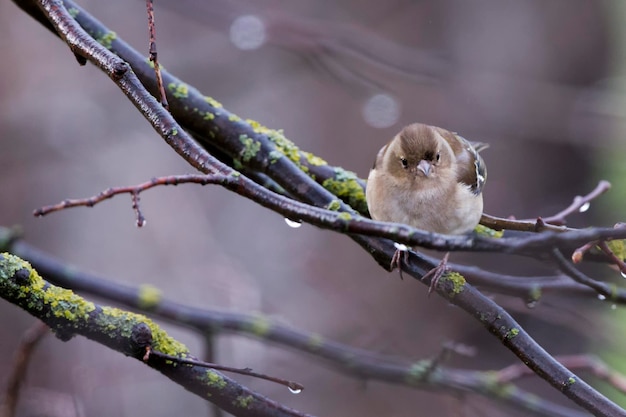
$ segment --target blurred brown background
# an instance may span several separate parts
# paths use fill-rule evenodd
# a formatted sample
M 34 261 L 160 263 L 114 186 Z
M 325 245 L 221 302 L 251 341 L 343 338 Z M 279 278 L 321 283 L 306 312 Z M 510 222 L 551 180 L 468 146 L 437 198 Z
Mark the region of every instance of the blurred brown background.
M 283 130 L 301 147 L 365 177 L 377 151 L 401 127 L 416 120 L 460 132 L 465 138 L 492 144 L 484 156 L 490 171 L 484 203 L 489 214 L 525 217 L 552 214 L 569 204 L 574 195 L 589 192 L 602 177 L 614 183 L 614 191 L 586 215 L 573 217 L 572 225 L 610 225 L 624 218 L 624 99 L 626 3 L 620 0 L 412 1 L 184 1 L 156 5 L 158 44 L 161 62 L 170 72 L 222 102 L 231 111 Z M 346 237 L 307 226 L 290 230 L 281 217 L 218 187 L 183 186 L 153 190 L 141 196 L 148 227 L 136 229 L 130 199 L 121 196 L 91 209 L 72 209 L 35 220 L 32 209 L 68 198 L 91 196 L 110 186 L 136 184 L 154 176 L 190 172 L 190 168 L 164 144 L 109 79 L 92 66 L 79 67 L 66 46 L 9 1 L 0 2 L 0 92 L 0 224 L 23 226 L 26 240 L 76 266 L 133 285 L 149 283 L 163 290 L 168 298 L 191 305 L 270 315 L 275 320 L 360 348 L 416 359 L 433 356 L 447 339 L 477 346 L 477 357 L 454 359 L 451 365 L 492 370 L 516 360 L 472 319 L 435 296 L 427 298 L 425 285 L 387 273 Z M 473 397 L 462 403 L 453 398 L 375 382 L 364 383 L 337 372 L 316 359 L 235 335 L 220 338 L 217 361 L 297 380 L 307 389 L 296 397 L 283 388 L 253 379 L 241 381 L 274 399 L 312 414 L 378 416 L 525 415 Z M 139 363 L 79 337 L 64 344 L 50 336 L 37 350 L 26 385 L 71 404 L 75 400 L 88 416 L 134 416 L 207 415 L 207 404 Z M 580 342 L 582 328 L 595 322 L 590 301 L 556 315 L 548 302 L 528 311 L 522 301 L 496 296 L 551 353 L 579 353 L 599 347 Z M 88 1 L 80 3 L 136 49 L 147 52 L 147 26 L 144 2 Z M 18 338 L 34 319 L 10 304 L 0 302 L 0 376 L 9 368 Z M 542 271 L 526 260 L 453 254 L 453 261 L 475 262 L 515 274 Z M 201 338 L 181 328 L 164 326 L 199 355 L 202 350 Z M 530 383 L 537 392 L 550 392 L 555 401 L 568 402 L 542 382 Z M 32 404 L 22 403 L 21 415 L 36 415 Z

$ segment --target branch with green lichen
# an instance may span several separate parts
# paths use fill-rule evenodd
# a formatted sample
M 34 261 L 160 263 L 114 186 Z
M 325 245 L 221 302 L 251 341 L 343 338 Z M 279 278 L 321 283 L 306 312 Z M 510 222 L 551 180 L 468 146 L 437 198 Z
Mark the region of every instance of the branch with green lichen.
M 345 199 L 361 213 L 366 213 L 363 184 L 354 174 L 339 167 L 329 167 L 319 158 L 307 153 L 303 153 L 279 131 L 272 130 L 252 121 L 247 122 L 229 112 L 217 101 L 201 94 L 194 88 L 163 71 L 163 75 L 171 95 L 170 99 L 174 120 L 150 105 L 150 97 L 146 97 L 139 91 L 140 102 L 134 97 L 130 97 L 140 109 L 153 108 L 146 116 L 171 146 L 194 166 L 204 172 L 216 169 L 226 175 L 235 173 L 232 169 L 204 152 L 187 138 L 183 128 L 187 128 L 191 131 L 214 132 L 211 145 L 246 163 L 245 168 L 250 172 L 255 172 L 278 184 L 275 190 L 285 189 L 291 197 L 318 207 L 331 207 L 349 213 L 340 215 L 346 220 L 353 216 L 348 207 L 336 206 L 337 197 Z M 487 250 L 500 252 L 519 253 L 527 249 L 532 253 L 557 243 L 552 237 L 536 239 L 530 238 L 523 249 L 508 243 L 518 243 L 520 239 L 510 240 L 504 244 L 482 245 L 480 240 L 466 237 L 452 239 L 439 235 L 420 233 L 414 229 L 387 225 L 387 232 L 378 234 L 378 230 L 367 233 L 390 238 L 400 243 L 445 251 L 466 250 Z M 156 88 L 153 71 L 146 59 L 117 37 L 108 45 L 111 50 L 126 60 L 145 85 Z M 79 23 L 83 25 L 88 33 L 107 33 L 111 31 L 68 0 L 66 3 Z M 313 167 L 326 167 L 333 175 L 327 176 L 317 172 L 312 174 L 317 180 L 321 180 L 332 193 L 321 193 L 305 172 L 313 172 Z M 134 84 L 129 74 L 123 74 L 117 82 L 127 94 L 143 87 Z M 122 61 L 113 66 L 111 59 L 95 62 L 115 79 L 116 69 L 126 64 Z M 614 234 L 604 231 L 603 236 L 623 238 L 619 233 Z M 355 226 L 355 232 L 364 234 L 369 231 Z M 343 228 L 341 222 L 335 222 L 337 229 L 352 232 Z M 481 229 L 481 235 L 494 236 L 487 230 Z M 154 120 L 155 114 L 163 122 L 157 126 Z M 86 48 L 86 53 L 99 46 L 93 44 Z M 579 240 L 565 245 L 574 245 L 587 243 Z M 301 168 L 306 160 L 310 166 Z M 177 127 L 177 120 L 181 120 L 181 126 Z M 584 233 L 581 240 L 588 239 Z M 593 239 L 593 233 L 588 241 Z
M 570 408 L 559 406 L 547 400 L 537 397 L 510 383 L 494 383 L 492 375 L 497 371 L 475 371 L 456 369 L 442 366 L 441 361 L 425 359 L 420 361 L 388 356 L 353 348 L 325 338 L 321 335 L 302 332 L 272 321 L 267 317 L 196 308 L 176 303 L 165 298 L 159 290 L 149 285 L 134 288 L 122 285 L 67 266 L 62 262 L 22 242 L 14 241 L 11 249 L 27 259 L 51 282 L 57 285 L 70 288 L 135 309 L 175 324 L 193 328 L 202 333 L 208 330 L 215 334 L 223 331 L 247 335 L 305 352 L 315 357 L 333 364 L 336 368 L 356 377 L 371 380 L 378 380 L 414 388 L 441 391 L 447 394 L 471 393 L 492 399 L 506 406 L 525 409 L 532 416 L 567 416 L 584 415 Z
M 29 263 L 9 253 L 1 253 L 0 258 L 0 297 L 20 307 L 49 326 L 60 340 L 66 341 L 77 335 L 86 337 L 130 357 L 143 361 L 147 346 L 154 351 L 160 352 L 172 357 L 195 360 L 184 345 L 171 337 L 154 322 L 142 315 L 106 306 L 101 306 L 85 299 L 70 290 L 55 286 L 45 281 Z M 147 364 L 180 385 L 204 399 L 212 402 L 233 415 L 242 416 L 303 416 L 306 415 L 283 406 L 247 388 L 218 372 L 201 366 L 182 364 L 150 355 Z
M 427 233 L 402 225 L 378 223 L 358 216 L 351 207 L 337 200 L 337 196 L 318 184 L 293 160 L 273 154 L 276 161 L 272 165 L 270 153 L 275 150 L 273 146 L 245 133 L 241 134 L 235 127 L 251 128 L 250 124 L 239 120 L 236 116 L 228 116 L 228 145 L 239 143 L 238 152 L 231 157 L 260 170 L 299 201 L 288 199 L 272 193 L 243 176 L 211 155 L 188 135 L 180 124 L 147 92 L 126 63 L 100 44 L 80 27 L 59 1 L 41 0 L 38 4 L 49 22 L 69 46 L 74 54 L 93 63 L 109 75 L 152 125 L 165 141 L 182 157 L 201 172 L 220 177 L 220 184 L 278 212 L 301 214 L 290 218 L 305 220 L 320 226 L 342 231 L 371 253 L 380 264 L 388 266 L 395 249 L 390 241 L 379 238 L 385 237 L 413 246 L 429 247 L 444 250 L 478 250 L 521 254 L 537 257 L 554 247 L 565 248 L 593 240 L 626 239 L 625 231 L 601 228 L 559 233 L 549 232 L 522 238 L 494 239 L 470 236 L 452 237 Z M 438 293 L 476 318 L 535 372 L 578 404 L 597 415 L 622 415 L 623 411 L 555 361 L 519 326 L 507 312 L 467 283 L 461 274 L 452 273 L 442 276 L 436 289 Z M 413 252 L 404 269 L 407 273 L 419 278 L 435 265 L 428 260 Z M 75 16 L 79 20 L 86 14 L 77 8 Z M 111 50 L 120 42 L 116 37 L 111 42 Z M 185 88 L 176 88 L 177 95 L 184 95 Z M 335 206 L 341 213 L 321 208 Z M 65 1 L 66 6 L 76 8 L 71 1 Z M 278 165 L 285 170 L 272 169 Z M 430 280 L 423 280 L 427 286 Z

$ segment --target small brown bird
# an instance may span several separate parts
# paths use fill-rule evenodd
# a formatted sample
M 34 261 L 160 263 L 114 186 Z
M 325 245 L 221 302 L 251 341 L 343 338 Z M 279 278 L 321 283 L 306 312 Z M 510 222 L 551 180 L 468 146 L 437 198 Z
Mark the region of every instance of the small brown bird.
M 402 223 L 427 231 L 445 234 L 461 234 L 471 232 L 479 222 L 483 209 L 482 191 L 487 175 L 485 164 L 478 152 L 486 148 L 486 144 L 470 142 L 458 135 L 441 128 L 417 123 L 407 126 L 379 151 L 367 181 L 366 198 L 371 217 L 376 220 Z M 447 253 L 439 265 L 421 278 L 431 277 L 429 295 L 436 287 L 439 279 L 447 269 Z M 398 267 L 402 278 L 401 257 L 402 252 L 406 263 L 409 254 L 406 246 L 396 244 L 397 250 L 392 258 L 390 268 Z
M 374 165 L 369 174 L 366 191 L 366 197 L 371 217 L 376 220 L 403 223 L 423 230 L 445 234 L 462 234 L 472 231 L 479 222 L 483 209 L 482 191 L 487 175 L 485 164 L 478 152 L 488 147 L 481 143 L 472 143 L 454 133 L 441 128 L 417 123 L 405 127 L 386 145 L 379 151 Z

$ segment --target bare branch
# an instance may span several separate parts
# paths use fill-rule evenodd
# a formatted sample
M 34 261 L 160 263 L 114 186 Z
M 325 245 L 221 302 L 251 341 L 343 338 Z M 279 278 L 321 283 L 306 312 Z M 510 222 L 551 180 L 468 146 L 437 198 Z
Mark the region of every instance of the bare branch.
M 609 182 L 603 180 L 598 183 L 595 189 L 585 196 L 576 196 L 570 206 L 555 215 L 543 218 L 539 217 L 536 219 L 518 220 L 510 218 L 502 218 L 484 214 L 481 219 L 481 224 L 487 227 L 497 230 L 513 230 L 529 232 L 540 232 L 548 230 L 557 232 L 570 230 L 574 229 L 563 227 L 566 223 L 566 217 L 578 211 L 603 194 L 609 190 L 611 186 Z

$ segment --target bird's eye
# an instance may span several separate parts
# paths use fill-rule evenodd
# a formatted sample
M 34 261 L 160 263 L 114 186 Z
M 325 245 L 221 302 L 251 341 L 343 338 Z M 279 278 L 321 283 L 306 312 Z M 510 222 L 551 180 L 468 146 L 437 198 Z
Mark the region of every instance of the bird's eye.
M 439 162 L 440 160 L 440 154 L 441 153 L 437 152 L 436 157 L 436 161 Z
M 403 168 L 407 168 L 408 166 L 408 162 L 406 158 L 402 157 L 401 156 L 400 160 L 402 164 Z

